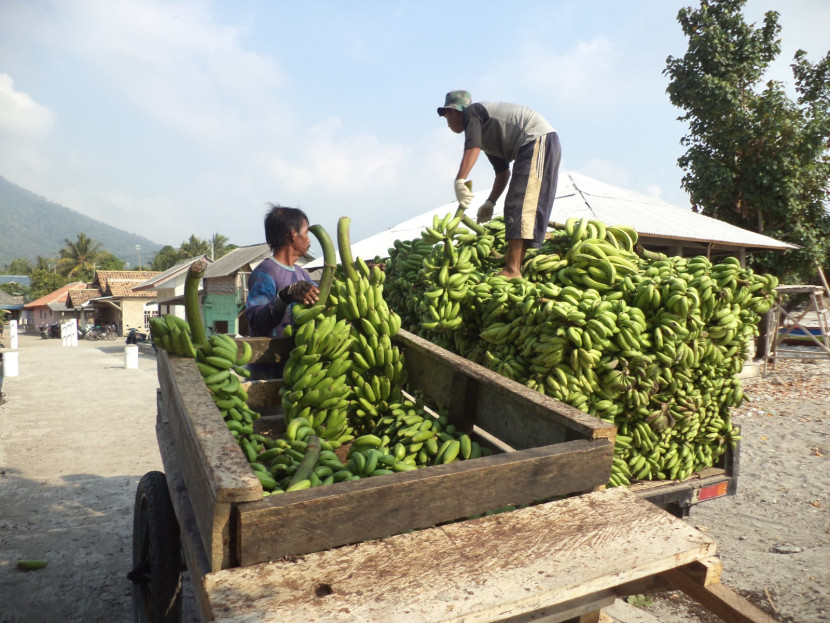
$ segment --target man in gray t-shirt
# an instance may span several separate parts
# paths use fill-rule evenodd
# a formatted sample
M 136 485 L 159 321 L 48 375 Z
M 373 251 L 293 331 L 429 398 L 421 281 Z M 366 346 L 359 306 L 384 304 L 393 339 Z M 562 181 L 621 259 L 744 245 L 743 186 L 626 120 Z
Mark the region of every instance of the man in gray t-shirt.
M 482 150 L 494 168 L 496 174 L 492 190 L 487 200 L 477 211 L 478 223 L 491 220 L 495 203 L 507 187 L 508 191 L 504 205 L 505 231 L 508 244 L 505 266 L 501 274 L 508 277 L 521 277 L 521 266 L 525 251 L 529 247 L 539 247 L 544 239 L 556 191 L 561 152 L 558 136 L 552 127 L 540 114 L 529 108 L 514 104 L 495 102 L 472 103 L 470 93 L 458 90 L 447 93 L 444 105 L 436 110 L 444 118 L 452 132 L 465 134 L 464 154 L 455 181 L 456 198 L 464 208 L 469 207 L 474 195 L 465 183 Z M 510 166 L 512 161 L 513 165 L 512 180 Z

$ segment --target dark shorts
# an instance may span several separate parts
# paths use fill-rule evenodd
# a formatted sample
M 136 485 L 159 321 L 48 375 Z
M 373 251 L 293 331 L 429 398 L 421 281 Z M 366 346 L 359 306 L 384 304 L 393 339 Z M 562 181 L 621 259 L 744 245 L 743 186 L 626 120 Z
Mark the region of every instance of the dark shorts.
M 561 149 L 557 134 L 552 132 L 521 148 L 514 162 L 509 186 L 504 205 L 505 233 L 507 239 L 522 239 L 528 241 L 528 246 L 538 248 L 544 239 L 557 189 L 558 173 L 561 157 Z

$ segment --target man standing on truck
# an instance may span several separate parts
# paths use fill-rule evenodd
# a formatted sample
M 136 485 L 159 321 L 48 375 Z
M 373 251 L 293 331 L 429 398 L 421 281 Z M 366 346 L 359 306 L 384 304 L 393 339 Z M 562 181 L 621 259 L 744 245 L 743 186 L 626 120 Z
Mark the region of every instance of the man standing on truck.
M 290 307 L 295 303 L 314 304 L 318 299 L 318 290 L 307 271 L 295 263 L 297 259 L 308 251 L 310 244 L 308 219 L 304 212 L 296 208 L 284 207 L 277 204 L 270 204 L 270 209 L 265 218 L 265 236 L 273 254 L 261 262 L 252 272 L 249 279 L 246 306 L 246 314 L 250 337 L 282 337 L 285 328 L 291 321 Z M 270 376 L 278 376 L 282 370 L 282 364 L 265 364 L 262 370 L 258 363 L 252 370 Z
M 481 152 L 485 153 L 494 168 L 496 175 L 490 195 L 477 212 L 477 219 L 480 224 L 491 220 L 495 203 L 510 183 L 504 206 L 505 232 L 508 243 L 505 266 L 500 274 L 510 278 L 521 276 L 521 265 L 527 248 L 540 246 L 545 236 L 556 191 L 561 153 L 559 139 L 553 128 L 540 114 L 529 108 L 515 104 L 496 102 L 472 103 L 470 92 L 457 89 L 446 94 L 444 105 L 437 109 L 438 115 L 446 119 L 448 127 L 455 133 L 465 135 L 464 153 L 455 181 L 455 195 L 461 206 L 466 209 L 472 201 L 473 193 L 467 185 L 467 179 Z M 511 181 L 510 162 L 514 162 Z

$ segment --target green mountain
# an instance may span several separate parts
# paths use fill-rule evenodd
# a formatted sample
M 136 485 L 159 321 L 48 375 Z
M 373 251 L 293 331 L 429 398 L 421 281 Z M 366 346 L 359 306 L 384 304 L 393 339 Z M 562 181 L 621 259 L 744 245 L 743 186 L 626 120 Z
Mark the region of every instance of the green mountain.
M 18 257 L 28 259 L 34 263 L 37 257 L 57 257 L 59 250 L 64 247 L 66 239 L 74 241 L 81 232 L 100 243 L 104 249 L 133 266 L 137 263 L 136 245 L 140 245 L 142 262 L 150 261 L 162 246 L 145 238 L 108 225 L 48 200 L 17 185 L 0 176 L 0 268 Z

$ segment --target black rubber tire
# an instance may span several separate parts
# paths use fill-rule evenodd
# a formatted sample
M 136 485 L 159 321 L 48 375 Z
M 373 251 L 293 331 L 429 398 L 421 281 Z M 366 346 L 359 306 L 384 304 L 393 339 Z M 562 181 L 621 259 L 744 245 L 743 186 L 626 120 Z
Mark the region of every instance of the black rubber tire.
M 132 583 L 133 618 L 136 623 L 180 623 L 182 614 L 182 563 L 179 527 L 172 505 L 164 472 L 154 471 L 144 475 L 138 484 L 135 501 L 133 531 L 133 570 L 127 575 Z

